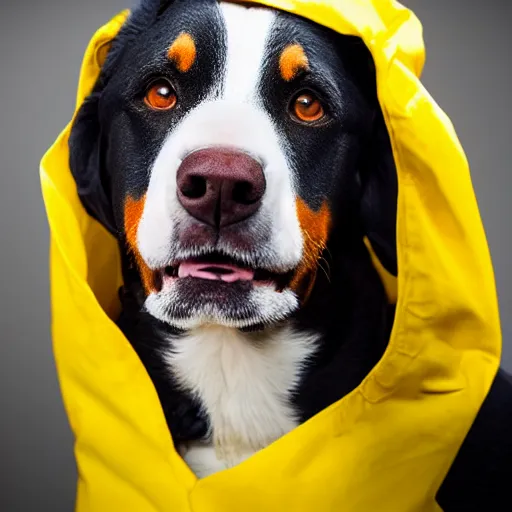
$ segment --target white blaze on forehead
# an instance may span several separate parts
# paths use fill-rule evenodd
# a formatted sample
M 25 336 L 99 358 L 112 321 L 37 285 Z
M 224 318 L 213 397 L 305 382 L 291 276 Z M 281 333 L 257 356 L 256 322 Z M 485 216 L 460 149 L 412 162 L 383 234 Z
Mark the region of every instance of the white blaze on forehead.
M 227 56 L 226 71 L 223 89 L 223 97 L 228 100 L 239 101 L 255 101 L 257 97 L 257 88 L 263 67 L 267 44 L 276 15 L 272 10 L 259 7 L 247 7 L 223 2 L 220 7 L 224 17 L 227 36 Z

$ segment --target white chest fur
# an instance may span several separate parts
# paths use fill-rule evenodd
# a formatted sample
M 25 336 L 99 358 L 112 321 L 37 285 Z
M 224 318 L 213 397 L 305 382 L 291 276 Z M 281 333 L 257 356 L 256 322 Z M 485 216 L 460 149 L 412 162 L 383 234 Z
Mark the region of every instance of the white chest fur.
M 198 329 L 183 337 L 172 340 L 172 349 L 164 356 L 173 375 L 183 387 L 200 399 L 211 421 L 211 442 L 180 447 L 181 455 L 198 478 L 235 465 L 265 447 L 297 426 L 297 419 L 290 402 L 291 394 L 299 382 L 301 371 L 316 348 L 316 335 L 299 333 L 288 327 L 284 327 L 265 334 L 246 334 L 227 327 L 210 326 Z

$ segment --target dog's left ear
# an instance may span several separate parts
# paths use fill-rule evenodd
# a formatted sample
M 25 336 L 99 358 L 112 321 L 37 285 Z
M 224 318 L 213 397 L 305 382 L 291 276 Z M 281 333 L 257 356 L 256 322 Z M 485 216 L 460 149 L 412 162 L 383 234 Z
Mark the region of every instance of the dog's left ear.
M 368 138 L 362 150 L 358 168 L 358 176 L 361 189 L 360 208 L 360 214 L 365 234 L 368 238 L 375 253 L 386 270 L 393 275 L 397 276 L 396 226 L 398 190 L 398 182 L 390 138 L 387 129 L 377 95 L 375 64 L 369 50 L 360 38 L 343 36 L 340 43 L 344 57 L 344 62 L 360 90 L 374 110 L 374 117 Z
M 398 271 L 397 266 L 396 231 L 398 190 L 398 182 L 393 154 L 389 136 L 381 110 L 378 108 L 376 114 L 372 132 L 369 143 L 363 150 L 359 168 L 359 174 L 361 189 L 361 217 L 365 233 L 368 238 L 377 257 L 388 272 L 396 276 Z

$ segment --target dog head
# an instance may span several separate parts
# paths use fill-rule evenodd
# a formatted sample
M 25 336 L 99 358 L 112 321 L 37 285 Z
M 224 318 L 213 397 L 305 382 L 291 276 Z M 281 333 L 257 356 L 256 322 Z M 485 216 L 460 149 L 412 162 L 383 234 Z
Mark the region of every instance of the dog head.
M 299 17 L 269 9 L 208 0 L 145 1 L 134 11 L 113 44 L 94 90 L 77 114 L 70 138 L 70 166 L 86 209 L 119 239 L 132 256 L 145 291 L 145 307 L 152 316 L 182 330 L 209 323 L 245 328 L 273 324 L 294 315 L 313 289 L 319 264 L 335 226 L 351 221 L 361 226 L 361 239 L 366 233 L 385 267 L 396 271 L 395 246 L 396 177 L 389 141 L 375 93 L 375 74 L 369 52 L 358 39 L 339 35 Z

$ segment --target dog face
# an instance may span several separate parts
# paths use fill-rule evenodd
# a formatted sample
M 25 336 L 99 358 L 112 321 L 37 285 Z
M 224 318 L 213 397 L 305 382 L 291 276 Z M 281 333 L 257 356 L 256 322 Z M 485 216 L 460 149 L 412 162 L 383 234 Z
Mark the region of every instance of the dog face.
M 361 174 L 362 162 L 367 162 L 377 111 L 369 54 L 360 42 L 338 35 L 298 17 L 268 9 L 207 0 L 144 3 L 118 37 L 93 94 L 79 112 L 70 140 L 71 166 L 86 208 L 118 236 L 136 263 L 146 295 L 145 307 L 154 317 L 183 330 L 210 323 L 243 328 L 272 324 L 292 316 L 307 299 L 314 285 L 320 259 L 335 225 L 350 209 L 347 204 L 365 204 L 360 190 L 371 188 Z M 370 209 L 378 206 L 372 199 Z

